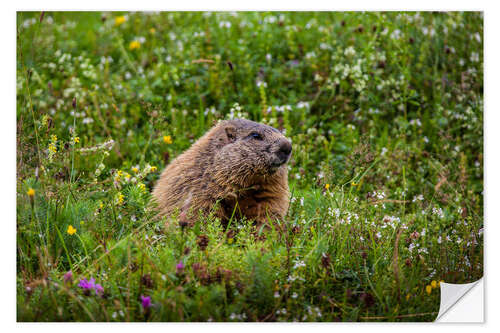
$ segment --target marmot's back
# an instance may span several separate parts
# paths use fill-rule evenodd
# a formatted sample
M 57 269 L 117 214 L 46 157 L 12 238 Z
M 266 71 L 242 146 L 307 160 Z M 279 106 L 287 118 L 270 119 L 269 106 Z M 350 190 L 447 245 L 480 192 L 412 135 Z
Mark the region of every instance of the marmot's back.
M 277 130 L 269 126 L 242 119 L 237 120 L 223 121 L 214 127 L 182 154 L 170 163 L 162 173 L 153 191 L 161 215 L 168 216 L 178 210 L 195 220 L 198 213 L 206 214 L 215 209 L 214 214 L 226 222 L 231 216 L 237 204 L 236 214 L 265 224 L 267 217 L 276 218 L 283 218 L 288 208 L 288 199 L 289 195 L 286 164 L 291 156 L 292 144 Z

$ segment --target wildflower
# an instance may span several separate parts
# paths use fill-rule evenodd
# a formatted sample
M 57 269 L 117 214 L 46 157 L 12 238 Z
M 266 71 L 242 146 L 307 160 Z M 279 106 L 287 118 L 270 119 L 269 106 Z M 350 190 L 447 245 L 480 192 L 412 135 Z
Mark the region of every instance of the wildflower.
M 80 138 L 78 136 L 73 138 L 74 144 L 79 143 L 80 142 Z
M 331 259 L 329 254 L 323 252 L 321 258 L 321 263 L 324 268 L 328 268 L 330 265 Z
M 301 267 L 305 267 L 306 265 L 304 261 L 296 260 L 295 264 L 293 268 L 296 269 Z
M 408 301 L 410 297 L 410 296 L 409 292 L 406 296 L 406 301 Z
M 35 190 L 33 188 L 29 188 L 29 191 L 28 189 L 27 194 L 30 198 L 31 199 L 33 198 L 35 194 Z
M 124 196 L 120 191 L 117 196 L 117 202 L 119 205 L 123 204 L 124 200 Z
M 141 304 L 144 309 L 147 309 L 151 307 L 151 297 L 149 296 L 142 296 L 141 294 L 140 298 L 141 300 Z
M 64 282 L 69 283 L 72 281 L 73 275 L 72 271 L 71 270 L 69 271 L 68 272 L 64 274 L 63 278 Z
M 131 50 L 139 49 L 140 47 L 140 42 L 136 40 L 135 40 L 131 42 L 130 41 L 129 48 Z
M 183 273 L 185 266 L 181 260 L 176 266 L 176 274 L 180 275 L 181 274 Z
M 172 144 L 172 139 L 170 135 L 166 135 L 168 136 L 163 136 L 163 142 L 166 144 Z
M 352 186 L 356 186 L 360 184 L 358 183 L 352 182 L 351 184 Z
M 152 34 L 155 34 L 156 31 L 155 28 L 150 28 L 149 32 Z
M 427 285 L 425 288 L 425 292 L 426 291 L 428 295 L 430 295 L 432 291 L 432 287 L 431 285 Z
M 146 186 L 145 184 L 141 182 L 141 183 L 138 184 L 139 189 L 144 193 L 146 192 Z
M 133 167 L 132 170 L 134 173 L 138 173 L 139 171 L 138 167 Z
M 209 238 L 205 235 L 200 235 L 199 237 L 198 235 L 197 243 L 201 251 L 204 251 L 208 245 L 209 241 Z
M 154 172 L 158 169 L 157 168 L 156 166 L 151 166 L 150 170 L 152 171 L 150 172 Z
M 51 143 L 50 143 L 48 148 L 50 153 L 55 154 L 57 151 L 57 146 L 55 144 Z
M 325 186 L 325 189 L 328 190 L 330 186 L 331 185 L 327 183 Z
M 347 47 L 344 51 L 344 55 L 347 56 L 353 56 L 357 53 L 356 52 L 353 46 L 351 46 Z
M 89 295 L 91 290 L 94 290 L 97 296 L 103 292 L 103 288 L 100 284 L 96 284 L 94 278 L 91 278 L 89 282 L 86 278 L 83 279 L 81 279 L 78 285 L 79 287 L 83 289 L 85 294 Z
M 433 289 L 437 287 L 437 283 L 434 279 L 431 283 L 431 286 Z
M 366 307 L 370 307 L 374 305 L 375 304 L 375 300 L 372 294 L 370 293 L 365 292 L 360 295 L 360 300 L 364 302 L 364 304 Z
M 71 225 L 69 225 L 67 231 L 68 234 L 71 235 L 75 234 L 77 230 Z
M 118 26 L 126 22 L 126 17 L 124 16 L 119 16 L 115 18 L 115 26 Z
M 153 279 L 152 279 L 150 274 L 143 274 L 145 275 L 141 276 L 141 284 L 148 288 L 152 288 L 154 285 Z

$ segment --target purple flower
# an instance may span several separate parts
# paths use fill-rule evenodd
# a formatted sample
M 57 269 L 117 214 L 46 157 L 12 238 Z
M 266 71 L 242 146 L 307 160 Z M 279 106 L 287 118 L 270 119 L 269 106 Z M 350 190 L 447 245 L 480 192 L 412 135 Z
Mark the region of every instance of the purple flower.
M 85 290 L 88 290 L 93 288 L 92 282 L 90 282 L 85 278 L 83 279 L 81 279 L 78 285 L 80 287 Z
M 145 309 L 149 309 L 147 308 L 151 307 L 151 297 L 149 296 L 142 296 L 141 294 L 140 298 L 142 303 L 142 307 Z
M 176 266 L 176 270 L 177 274 L 182 274 L 185 267 L 185 266 L 181 260 Z
M 92 290 L 94 290 L 96 294 L 97 295 L 98 295 L 103 292 L 104 289 L 103 288 L 100 284 L 96 284 L 94 278 L 91 278 L 89 282 L 86 278 L 82 279 L 81 279 L 78 285 L 80 287 L 84 290 L 84 291 L 89 292 Z
M 94 289 L 96 293 L 96 295 L 101 295 L 99 294 L 103 293 L 104 289 L 103 288 L 100 284 L 95 284 Z
M 72 271 L 71 270 L 69 271 L 68 272 L 64 274 L 63 279 L 64 282 L 69 283 L 72 281 L 73 275 Z

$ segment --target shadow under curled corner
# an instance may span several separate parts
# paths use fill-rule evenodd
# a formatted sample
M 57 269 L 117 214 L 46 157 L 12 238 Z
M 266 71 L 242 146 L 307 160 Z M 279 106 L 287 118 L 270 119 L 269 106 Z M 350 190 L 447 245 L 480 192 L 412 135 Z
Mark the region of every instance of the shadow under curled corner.
M 436 322 L 445 323 L 463 323 L 467 322 L 472 323 L 480 323 L 484 322 L 484 277 L 474 282 L 466 284 L 459 284 L 441 283 L 440 286 L 441 290 L 440 309 L 435 321 Z

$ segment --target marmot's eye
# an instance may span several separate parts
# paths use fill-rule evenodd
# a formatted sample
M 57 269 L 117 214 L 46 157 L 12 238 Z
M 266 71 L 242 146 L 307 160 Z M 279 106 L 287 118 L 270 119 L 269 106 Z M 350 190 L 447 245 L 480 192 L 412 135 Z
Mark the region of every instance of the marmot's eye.
M 253 138 L 259 140 L 263 140 L 263 139 L 262 135 L 256 132 L 253 132 L 249 135 Z

